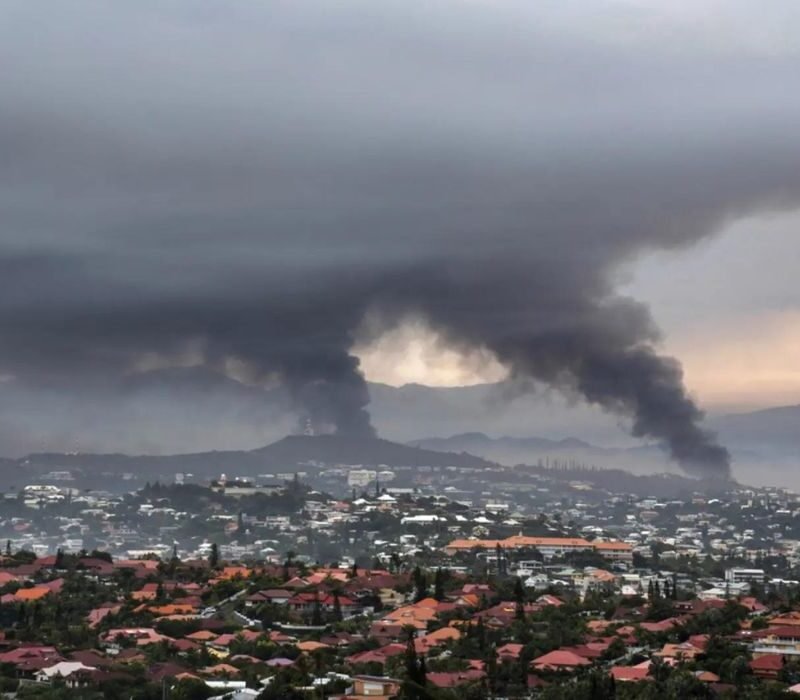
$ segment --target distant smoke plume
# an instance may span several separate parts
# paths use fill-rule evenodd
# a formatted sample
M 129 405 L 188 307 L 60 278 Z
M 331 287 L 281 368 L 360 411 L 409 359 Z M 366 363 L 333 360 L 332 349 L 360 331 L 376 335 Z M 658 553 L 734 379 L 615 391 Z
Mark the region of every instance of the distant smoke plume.
M 0 75 L 0 212 L 0 372 L 14 383 L 88 400 L 150 358 L 179 358 L 189 344 L 202 363 L 221 372 L 243 366 L 255 383 L 283 384 L 299 411 L 322 429 L 371 435 L 366 384 L 350 351 L 367 313 L 379 313 L 387 325 L 407 314 L 419 314 L 453 342 L 489 348 L 518 376 L 533 377 L 630 419 L 634 435 L 664 442 L 672 457 L 694 474 L 728 474 L 728 453 L 700 428 L 701 413 L 684 391 L 679 364 L 657 354 L 658 335 L 645 308 L 615 292 L 618 270 L 644 251 L 692 245 L 743 213 L 795 204 L 800 193 L 799 92 L 787 89 L 799 72 L 797 52 L 770 45 L 765 58 L 757 39 L 724 28 L 752 26 L 764 17 L 719 24 L 719 36 L 685 35 L 680 54 L 673 39 L 688 25 L 654 33 L 672 20 L 611 3 L 589 3 L 579 16 L 555 3 L 384 2 L 230 3 L 107 4 L 87 0 L 55 6 L 20 1 L 7 3 L 0 31 L 4 69 Z M 36 27 L 36 43 L 24 31 Z

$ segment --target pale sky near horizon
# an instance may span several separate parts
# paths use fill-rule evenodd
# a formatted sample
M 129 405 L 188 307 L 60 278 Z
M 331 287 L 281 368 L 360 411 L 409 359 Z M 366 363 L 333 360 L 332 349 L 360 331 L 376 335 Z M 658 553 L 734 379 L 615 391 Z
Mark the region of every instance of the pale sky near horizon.
M 687 384 L 705 406 L 729 409 L 746 409 L 800 403 L 800 286 L 796 283 L 800 266 L 800 211 L 785 214 L 740 220 L 715 238 L 680 253 L 660 253 L 641 261 L 635 266 L 629 290 L 635 297 L 649 302 L 657 322 L 664 332 L 664 349 L 683 362 Z
M 689 389 L 705 407 L 718 410 L 745 410 L 800 403 L 800 286 L 797 281 L 800 264 L 800 211 L 737 220 L 713 238 L 681 251 L 656 253 L 636 261 L 619 274 L 624 281 L 620 291 L 648 303 L 664 335 L 662 349 L 682 361 Z M 392 331 L 368 347 L 357 347 L 367 379 L 394 385 L 410 383 L 455 386 L 502 380 L 505 371 L 486 351 L 465 356 L 438 341 L 434 333 L 417 322 Z

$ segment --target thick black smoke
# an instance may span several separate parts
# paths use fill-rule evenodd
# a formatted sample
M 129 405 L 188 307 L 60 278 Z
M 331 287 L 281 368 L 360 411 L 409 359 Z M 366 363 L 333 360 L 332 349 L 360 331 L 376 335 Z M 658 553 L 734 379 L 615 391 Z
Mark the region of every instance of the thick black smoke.
M 683 388 L 679 364 L 657 354 L 658 335 L 645 308 L 615 293 L 619 268 L 647 250 L 691 245 L 747 212 L 795 205 L 800 189 L 797 52 L 759 44 L 763 31 L 727 33 L 722 21 L 715 36 L 614 2 L 587 3 L 580 17 L 540 3 L 402 2 L 217 3 L 213 2 L 40 4 L 5 2 L 0 19 L 0 214 L 0 372 L 11 382 L 81 399 L 115 386 L 140 367 L 196 363 L 261 384 L 286 386 L 298 411 L 323 429 L 371 435 L 366 384 L 350 351 L 367 315 L 379 313 L 387 325 L 407 314 L 424 316 L 455 343 L 489 347 L 517 376 L 534 377 L 631 419 L 633 434 L 663 441 L 672 457 L 693 473 L 728 474 L 728 454 L 700 426 L 702 415 Z M 757 26 L 764 17 L 747 17 L 735 27 Z

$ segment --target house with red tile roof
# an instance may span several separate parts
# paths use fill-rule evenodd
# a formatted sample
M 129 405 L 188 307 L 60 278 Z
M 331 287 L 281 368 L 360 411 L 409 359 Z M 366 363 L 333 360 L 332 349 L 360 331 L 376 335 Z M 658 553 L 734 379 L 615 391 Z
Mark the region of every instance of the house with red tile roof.
M 666 643 L 661 650 L 654 653 L 654 656 L 665 658 L 673 658 L 684 661 L 691 661 L 697 656 L 703 653 L 703 650 L 696 647 L 688 641 L 680 643 Z
M 278 630 L 270 630 L 267 635 L 269 641 L 277 644 L 281 644 L 292 643 L 296 641 L 295 637 Z
M 199 673 L 204 675 L 221 676 L 238 676 L 241 670 L 231 664 L 221 663 L 199 669 Z
M 382 645 L 398 640 L 403 634 L 403 625 L 399 623 L 388 622 L 379 620 L 372 623 L 368 632 L 368 636 L 377 640 Z
M 535 602 L 540 606 L 551 606 L 560 607 L 564 605 L 563 601 L 557 597 L 549 594 L 545 594 L 538 597 Z
M 589 643 L 567 647 L 561 647 L 565 651 L 570 651 L 589 660 L 595 660 L 600 658 L 610 646 L 608 642 L 589 642 Z
M 46 660 L 48 664 L 63 660 L 63 658 L 55 647 L 43 645 L 24 645 L 0 654 L 0 663 L 5 663 L 13 665 L 18 665 L 34 659 L 39 660 Z
M 637 682 L 653 679 L 649 674 L 649 668 L 640 666 L 616 666 L 611 669 L 610 673 L 615 682 Z
M 789 626 L 800 626 L 800 611 L 791 611 L 779 615 L 768 618 L 770 626 L 782 627 Z
M 751 596 L 745 596 L 738 600 L 739 605 L 745 607 L 751 615 L 759 615 L 764 613 L 769 609 L 755 598 Z
M 197 608 L 193 605 L 179 604 L 172 603 L 158 606 L 148 606 L 144 609 L 155 617 L 174 616 L 192 616 L 198 612 Z
M 0 587 L 4 586 L 10 583 L 16 583 L 25 580 L 21 577 L 13 574 L 9 572 L 4 570 L 0 570 Z
M 668 632 L 669 631 L 680 624 L 680 620 L 677 618 L 668 618 L 658 622 L 643 622 L 639 624 L 640 628 L 649 632 L 654 633 Z
M 388 613 L 384 616 L 383 620 L 404 626 L 410 625 L 423 630 L 427 628 L 429 622 L 437 618 L 436 606 L 417 603 L 412 605 L 404 606 Z
M 367 650 L 353 654 L 345 658 L 345 662 L 350 665 L 369 664 L 374 663 L 383 666 L 387 661 L 389 657 L 385 656 L 380 650 L 373 649 L 375 650 Z
M 247 579 L 256 572 L 255 570 L 245 566 L 226 566 L 216 578 L 218 580 L 229 580 L 237 578 Z
M 521 653 L 524 648 L 524 644 L 512 643 L 508 643 L 501 646 L 496 649 L 496 654 L 498 659 L 501 663 L 507 661 L 514 661 L 520 658 Z
M 398 643 L 391 643 L 380 648 L 357 653 L 345 658 L 345 661 L 350 664 L 378 663 L 384 666 L 388 659 L 404 654 L 406 649 L 406 645 Z
M 20 588 L 13 595 L 15 602 L 31 602 L 39 600 L 51 594 L 52 592 L 50 588 L 44 585 L 39 585 L 28 588 Z
M 765 654 L 756 658 L 749 662 L 749 666 L 755 676 L 763 679 L 776 680 L 778 676 L 783 668 L 784 664 L 783 656 L 779 654 Z
M 416 639 L 415 644 L 419 643 L 418 653 L 426 653 L 430 648 L 441 646 L 447 643 L 459 640 L 462 636 L 461 632 L 457 627 L 447 626 L 428 633 Z
M 236 634 L 228 633 L 223 633 L 218 636 L 214 639 L 207 642 L 212 646 L 221 649 L 225 649 L 236 640 L 237 636 Z
M 308 581 L 302 578 L 295 576 L 282 584 L 283 588 L 294 589 L 300 589 L 307 588 L 309 585 Z
M 186 635 L 185 638 L 195 642 L 207 642 L 212 641 L 216 639 L 218 635 L 213 632 L 209 630 L 198 630 L 194 632 Z
M 285 589 L 265 589 L 257 592 L 246 597 L 246 605 L 249 607 L 263 603 L 270 603 L 279 605 L 287 603 L 295 593 Z
M 137 646 L 144 646 L 165 641 L 169 642 L 173 641 L 170 637 L 161 634 L 152 628 L 120 628 L 116 629 L 111 629 L 100 637 L 101 642 L 108 644 L 114 643 L 124 638 L 135 642 Z
M 121 609 L 122 605 L 116 605 L 110 604 L 101 606 L 90 611 L 87 615 L 88 626 L 91 628 L 97 627 L 102 620 L 109 615 L 117 614 Z
M 171 643 L 171 647 L 177 651 L 185 653 L 186 652 L 199 650 L 201 647 L 201 645 L 191 640 L 185 638 L 175 640 Z
M 720 676 L 709 671 L 703 670 L 698 670 L 694 672 L 695 679 L 696 678 L 702 682 L 711 684 L 712 683 L 719 683 L 721 680 Z
M 429 672 L 426 677 L 428 683 L 438 688 L 451 688 L 480 683 L 486 678 L 486 673 L 481 670 L 470 669 L 470 670 L 451 672 Z
M 548 653 L 536 658 L 532 662 L 532 667 L 538 671 L 564 670 L 569 671 L 582 667 L 592 665 L 589 660 L 571 651 L 559 649 Z

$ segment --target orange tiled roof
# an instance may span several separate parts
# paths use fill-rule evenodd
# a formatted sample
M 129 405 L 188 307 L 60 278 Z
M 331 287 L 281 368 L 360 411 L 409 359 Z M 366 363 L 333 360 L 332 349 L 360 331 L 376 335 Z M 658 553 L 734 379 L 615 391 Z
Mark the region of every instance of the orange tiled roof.
M 570 667 L 590 665 L 591 662 L 585 658 L 573 652 L 565 650 L 556 650 L 537 658 L 533 662 L 534 667 L 538 669 L 549 668 Z
M 794 611 L 770 618 L 768 619 L 771 626 L 800 626 L 800 612 L 796 611 Z
M 424 635 L 424 639 L 428 641 L 438 642 L 448 640 L 457 640 L 461 638 L 462 634 L 456 627 L 444 627 Z
M 217 577 L 221 579 L 231 579 L 239 576 L 243 578 L 246 578 L 252 575 L 254 571 L 248 567 L 238 566 L 234 566 L 232 567 L 224 567 L 222 573 Z
M 630 544 L 618 541 L 605 541 L 601 542 L 595 541 L 592 544 L 595 550 L 631 551 L 634 548 Z
M 156 616 L 179 615 L 189 615 L 196 611 L 192 605 L 178 604 L 165 604 L 167 605 L 155 606 L 150 606 L 146 609 Z
M 502 546 L 504 540 L 490 540 L 468 539 L 456 539 L 449 543 L 445 548 L 452 549 L 460 549 L 489 548 L 494 549 L 498 544 Z
M 388 613 L 383 619 L 392 621 L 405 623 L 409 620 L 424 621 L 426 622 L 437 617 L 435 609 L 422 606 L 411 605 L 402 607 Z
M 21 588 L 16 592 L 15 597 L 17 600 L 25 602 L 38 600 L 46 596 L 51 592 L 50 589 L 42 586 L 35 586 L 31 588 Z
M 445 549 L 473 549 L 478 548 L 493 549 L 499 546 L 505 548 L 538 547 L 568 547 L 593 549 L 601 551 L 632 551 L 632 546 L 628 543 L 616 541 L 590 542 L 582 538 L 558 537 L 537 537 L 517 535 L 503 539 L 457 539 L 446 545 Z
M 504 548 L 535 547 L 547 546 L 576 547 L 591 548 L 592 544 L 586 540 L 581 538 L 534 537 L 518 535 L 501 540 L 457 539 L 445 546 L 449 549 L 471 549 L 478 548 L 495 549 L 498 545 Z
M 209 630 L 198 630 L 198 631 L 185 635 L 185 638 L 195 641 L 209 641 L 217 638 L 217 635 Z
M 241 671 L 237 668 L 229 664 L 222 663 L 200 669 L 200 672 L 204 674 L 215 675 L 225 674 L 228 675 L 238 675 Z
M 587 540 L 580 538 L 546 537 L 531 537 L 519 535 L 510 537 L 505 540 L 501 541 L 501 546 L 515 547 L 528 546 L 559 546 L 582 547 L 591 547 L 592 545 Z

